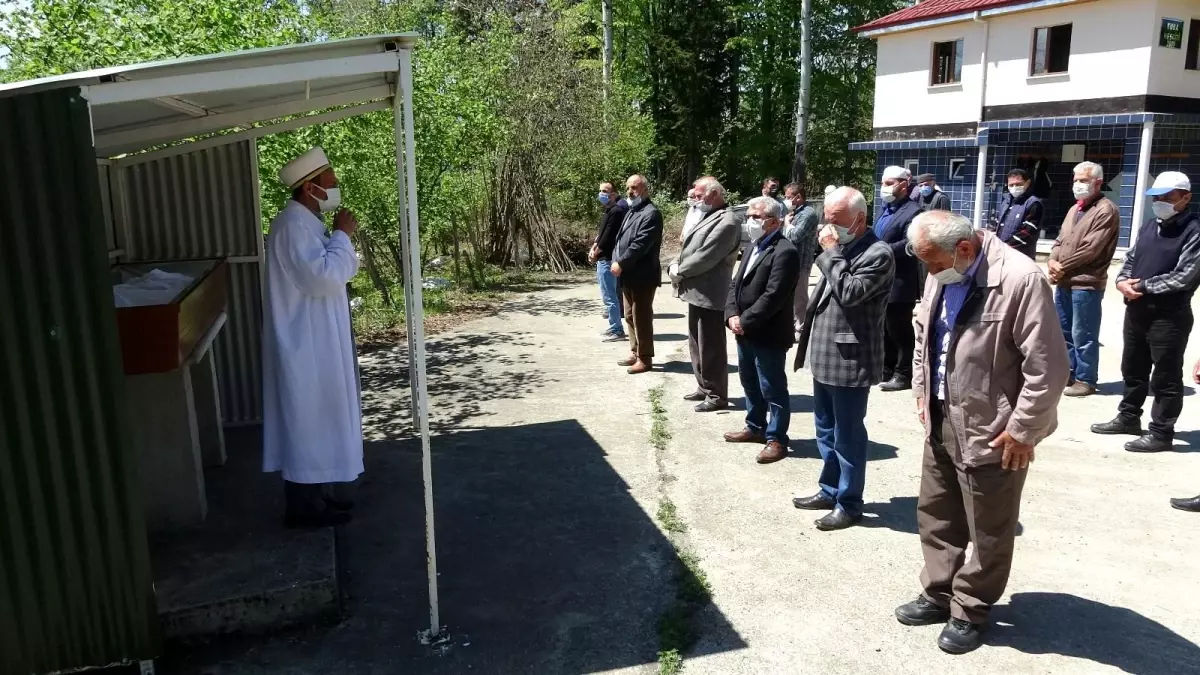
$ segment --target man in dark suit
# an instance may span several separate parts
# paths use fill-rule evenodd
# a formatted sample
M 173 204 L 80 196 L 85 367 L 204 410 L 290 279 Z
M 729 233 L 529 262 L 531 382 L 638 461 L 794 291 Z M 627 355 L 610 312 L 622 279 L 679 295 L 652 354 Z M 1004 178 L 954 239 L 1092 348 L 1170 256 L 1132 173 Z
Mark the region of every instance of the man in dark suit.
M 650 372 L 654 355 L 653 298 L 661 282 L 660 256 L 663 231 L 663 218 L 649 198 L 647 181 L 642 175 L 633 175 L 626 182 L 626 193 L 629 210 L 619 232 L 613 255 L 612 273 L 619 277 L 631 350 L 630 358 L 617 362 L 622 366 L 627 366 L 630 374 Z
M 866 468 L 868 437 L 864 422 L 870 387 L 879 382 L 883 364 L 884 312 L 893 283 L 895 264 L 891 248 L 866 227 L 866 202 L 860 191 L 844 186 L 827 197 L 824 205 L 826 224 L 817 239 L 823 251 L 815 262 L 822 275 L 814 291 L 802 330 L 794 368 L 799 369 L 807 361 L 814 380 L 814 417 L 818 447 L 825 465 L 819 479 L 820 491 L 811 497 L 792 499 L 796 508 L 832 511 L 815 522 L 819 530 L 840 530 L 861 521 Z
M 895 264 L 895 274 L 886 309 L 886 326 L 884 338 L 883 391 L 899 391 L 911 389 L 914 336 L 912 322 L 914 309 L 923 287 L 918 260 L 907 253 L 907 229 L 912 220 L 923 211 L 920 202 L 909 198 L 911 176 L 906 168 L 891 166 L 884 169 L 880 197 L 887 204 L 874 224 L 874 233 L 877 238 L 891 247 Z
M 800 266 L 799 253 L 781 231 L 784 207 L 770 196 L 759 196 L 749 202 L 744 226 L 751 241 L 742 254 L 741 263 L 730 286 L 725 310 L 726 324 L 735 335 L 738 348 L 739 373 L 746 400 L 746 426 L 742 431 L 725 433 L 726 442 L 765 444 L 756 459 L 762 465 L 786 458 L 790 417 L 790 397 L 787 389 L 786 354 L 794 340 L 793 299 Z

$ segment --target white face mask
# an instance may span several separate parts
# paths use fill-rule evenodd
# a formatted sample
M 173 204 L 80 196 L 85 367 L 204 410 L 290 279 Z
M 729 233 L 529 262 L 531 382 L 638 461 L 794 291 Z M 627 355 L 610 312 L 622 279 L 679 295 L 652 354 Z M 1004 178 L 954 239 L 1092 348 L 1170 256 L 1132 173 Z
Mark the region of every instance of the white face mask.
M 895 186 L 881 185 L 881 197 L 886 203 L 890 203 L 894 202 L 896 198 L 895 191 Z
M 325 199 L 321 199 L 314 194 L 313 196 L 318 203 L 319 208 L 322 213 L 326 213 L 337 209 L 341 203 L 341 194 L 339 186 L 338 187 L 325 188 L 326 195 Z
M 933 275 L 936 280 L 943 285 L 951 285 L 959 283 L 965 278 L 965 273 L 956 270 L 957 258 L 957 249 L 952 262 L 952 266 Z
M 701 203 L 700 199 L 692 198 L 687 198 L 687 204 L 689 208 L 697 208 Z
M 762 219 L 751 217 L 746 220 L 743 226 L 745 234 L 753 241 L 758 240 L 763 234 L 764 221 Z
M 1152 209 L 1155 216 L 1161 220 L 1167 220 L 1173 217 L 1176 213 L 1175 205 L 1169 202 L 1161 201 L 1156 201 L 1152 203 Z
M 835 224 L 834 228 L 837 234 L 839 244 L 843 245 L 851 242 L 854 238 L 850 231 L 850 228 L 841 226 Z
M 1026 187 L 1022 185 L 1016 185 L 1008 188 L 1009 192 L 1014 198 L 1018 198 L 1024 195 L 1026 191 Z
M 1081 200 L 1091 196 L 1093 192 L 1092 183 L 1091 181 L 1076 181 L 1073 185 L 1073 194 L 1077 200 Z
M 710 213 L 714 208 L 713 206 L 702 201 L 698 200 L 697 207 L 698 211 L 704 214 Z

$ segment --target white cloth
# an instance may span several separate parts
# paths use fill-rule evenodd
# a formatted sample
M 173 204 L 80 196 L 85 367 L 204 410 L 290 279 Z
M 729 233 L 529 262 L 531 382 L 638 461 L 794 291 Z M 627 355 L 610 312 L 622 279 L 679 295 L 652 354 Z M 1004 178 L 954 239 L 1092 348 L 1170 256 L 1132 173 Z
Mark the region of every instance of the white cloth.
M 153 269 L 147 274 L 133 278 L 121 284 L 113 286 L 114 302 L 117 308 L 168 304 L 193 282 L 193 278 L 182 274 L 166 272 L 159 269 Z
M 363 472 L 363 448 L 361 414 L 346 285 L 358 270 L 358 258 L 347 234 L 337 231 L 326 237 L 323 222 L 304 206 L 292 200 L 272 222 L 266 244 L 267 262 L 263 338 L 264 382 L 263 472 L 282 471 L 285 481 L 308 484 L 352 481 Z
M 698 208 L 692 206 L 686 214 L 683 229 L 681 236 L 681 241 L 686 239 L 688 236 L 704 218 L 706 214 Z

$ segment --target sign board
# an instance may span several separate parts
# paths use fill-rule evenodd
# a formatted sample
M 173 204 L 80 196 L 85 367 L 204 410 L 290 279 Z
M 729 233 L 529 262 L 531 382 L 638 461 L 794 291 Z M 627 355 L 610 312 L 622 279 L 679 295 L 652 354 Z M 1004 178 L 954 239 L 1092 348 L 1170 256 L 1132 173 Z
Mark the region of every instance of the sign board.
M 1159 46 L 1174 49 L 1182 49 L 1184 30 L 1184 21 L 1181 19 L 1163 18 L 1161 26 Z

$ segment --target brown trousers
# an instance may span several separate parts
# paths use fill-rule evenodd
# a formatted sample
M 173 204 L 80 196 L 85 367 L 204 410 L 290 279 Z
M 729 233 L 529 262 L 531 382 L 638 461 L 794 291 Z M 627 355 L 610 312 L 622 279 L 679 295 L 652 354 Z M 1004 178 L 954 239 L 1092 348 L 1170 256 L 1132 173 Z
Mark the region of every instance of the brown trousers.
M 635 287 L 631 288 L 622 283 L 622 295 L 624 303 L 625 319 L 628 327 L 627 332 L 630 343 L 631 353 L 644 361 L 654 358 L 653 301 L 658 286 Z
M 689 348 L 692 366 L 698 385 L 698 390 L 706 396 L 706 400 L 721 403 L 728 401 L 728 369 L 727 332 L 723 311 L 704 308 L 688 304 Z
M 1003 595 L 1010 573 L 1019 514 L 1020 498 L 1028 470 L 1011 471 L 1003 469 L 999 463 L 976 467 L 957 466 L 953 458 L 959 455 L 954 433 L 941 403 L 934 401 L 930 407 L 932 433 L 925 446 L 918 504 L 918 526 L 925 566 L 920 576 L 925 597 L 936 605 L 949 608 L 953 617 L 979 624 L 986 623 L 991 608 Z M 970 558 L 965 557 L 968 543 L 975 544 Z

